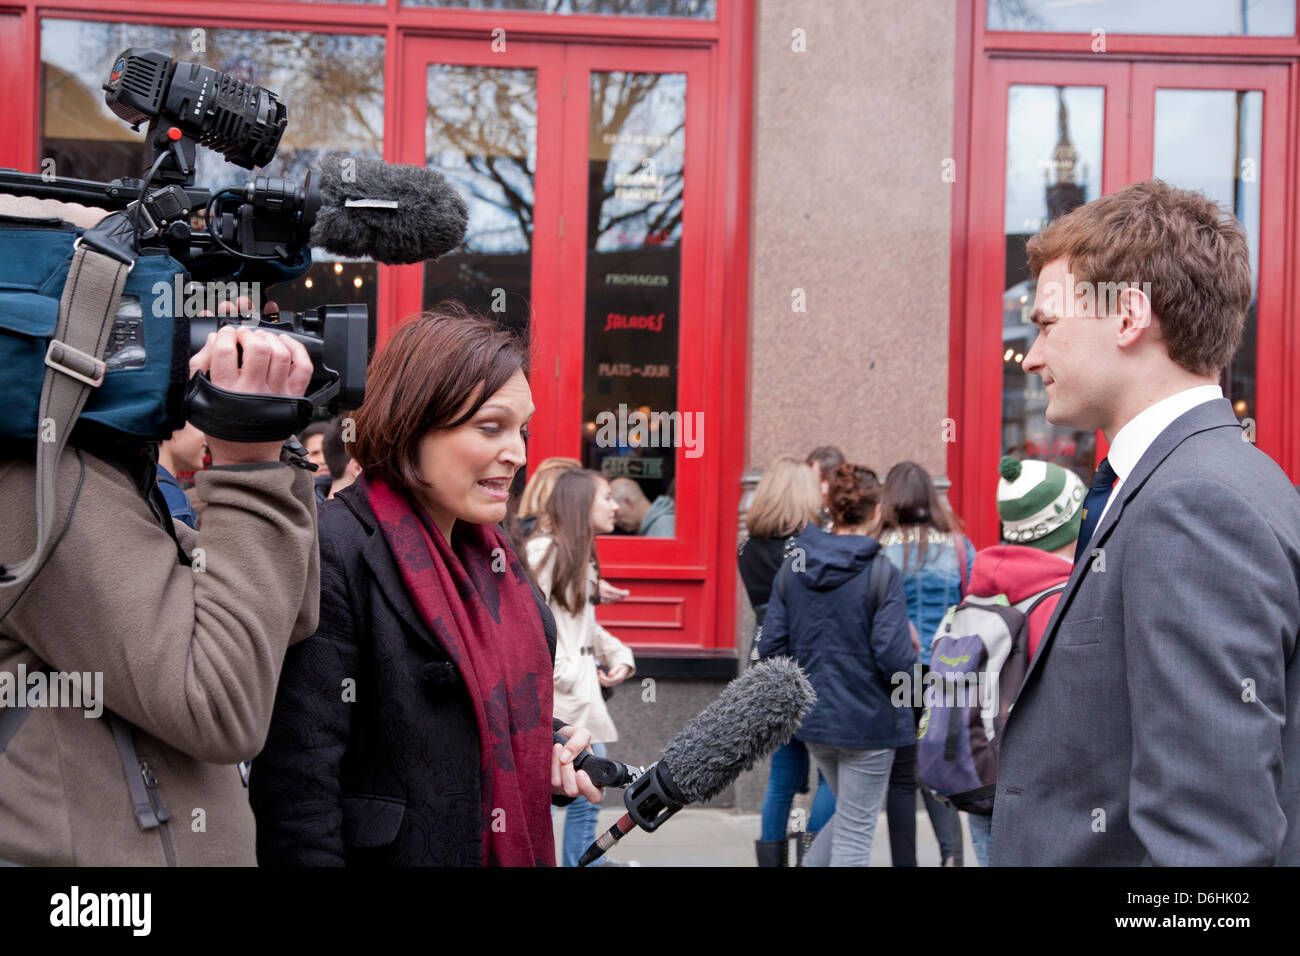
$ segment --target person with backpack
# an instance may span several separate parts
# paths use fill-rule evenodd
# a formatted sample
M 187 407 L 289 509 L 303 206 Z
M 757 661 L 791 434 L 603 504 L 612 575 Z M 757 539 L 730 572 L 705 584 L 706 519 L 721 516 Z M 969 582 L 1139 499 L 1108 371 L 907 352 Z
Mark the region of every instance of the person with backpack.
M 959 523 L 938 492 L 927 470 L 917 463 L 905 461 L 893 466 L 885 479 L 878 538 L 883 552 L 902 573 L 908 616 L 920 640 L 919 662 L 922 677 L 931 665 L 931 638 L 948 608 L 963 598 L 976 549 L 961 533 Z M 887 811 L 893 865 L 904 867 L 916 867 L 916 750 L 915 742 L 899 750 L 891 777 Z M 923 790 L 924 801 L 940 847 L 941 866 L 954 866 L 961 844 L 960 820 L 956 812 L 940 803 L 927 791 Z M 915 708 L 914 717 L 919 722 L 922 710 Z
M 988 700 L 969 701 L 961 719 L 954 721 L 951 715 L 936 716 L 945 701 L 930 709 L 924 736 L 918 744 L 918 763 L 923 767 L 921 783 L 943 786 L 949 779 L 942 754 L 947 741 L 931 729 L 958 725 L 974 732 L 972 745 L 955 749 L 974 754 L 971 767 L 980 769 L 978 785 L 985 788 L 995 781 L 997 735 L 1006 717 L 1002 702 L 1010 703 L 1037 648 L 1070 574 L 1086 490 L 1077 474 L 1050 462 L 1002 457 L 997 502 L 1005 543 L 979 551 L 973 562 L 967 599 L 940 627 L 932 646 L 932 673 L 942 672 L 968 652 L 958 642 L 974 643 L 970 636 L 982 634 L 983 657 L 976 670 L 988 689 Z M 992 798 L 966 804 L 972 843 L 980 866 L 988 867 Z
M 832 472 L 829 500 L 836 532 L 828 534 L 812 523 L 805 525 L 773 584 L 759 644 L 760 659 L 789 655 L 805 670 L 818 698 L 794 737 L 806 744 L 836 799 L 836 813 L 816 837 L 803 862 L 810 866 L 869 866 L 875 824 L 885 795 L 896 748 L 907 746 L 914 738 L 914 724 L 909 710 L 891 705 L 889 686 L 898 674 L 910 673 L 917 654 L 909 630 L 901 576 L 881 554 L 880 546 L 866 531 L 876 520 L 882 490 L 875 473 L 865 467 L 846 464 Z
M 738 570 L 755 614 L 755 633 L 751 656 L 752 663 L 758 661 L 758 647 L 774 579 L 786 558 L 797 546 L 798 534 L 808 524 L 820 525 L 821 496 L 815 471 L 797 457 L 786 454 L 775 459 L 760 479 L 744 519 L 748 535 L 738 548 Z M 762 807 L 760 839 L 754 842 L 759 867 L 786 866 L 788 858 L 788 823 L 794 794 L 808 791 L 809 755 L 805 743 L 793 738 L 774 752 Z M 798 836 L 801 854 L 835 811 L 835 800 L 821 773 L 805 830 Z

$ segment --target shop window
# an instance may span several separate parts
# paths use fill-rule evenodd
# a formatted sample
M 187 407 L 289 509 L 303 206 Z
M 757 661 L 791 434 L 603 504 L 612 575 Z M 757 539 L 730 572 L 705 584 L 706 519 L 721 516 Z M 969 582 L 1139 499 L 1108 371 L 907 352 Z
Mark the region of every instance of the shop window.
M 405 6 L 463 8 L 479 10 L 534 12 L 564 14 L 694 18 L 699 19 L 715 19 L 715 0 L 401 0 Z
M 1259 91 L 1192 89 L 1156 89 L 1155 102 L 1153 177 L 1178 187 L 1200 191 L 1234 214 L 1244 228 L 1249 243 L 1254 294 L 1248 310 L 1242 343 L 1223 374 L 1223 389 L 1241 419 L 1256 417 L 1257 332 L 1262 179 L 1263 93 Z
M 102 87 L 118 54 L 132 46 L 156 49 L 181 62 L 196 62 L 273 91 L 287 107 L 289 122 L 273 162 L 253 172 L 232 165 L 210 149 L 197 149 L 195 186 L 210 189 L 239 184 L 254 176 L 279 176 L 299 181 L 327 152 L 342 152 L 358 158 L 383 158 L 384 38 L 378 35 L 321 34 L 278 30 L 239 30 L 48 19 L 41 23 L 42 96 L 41 156 L 57 176 L 102 181 L 144 175 L 143 132 L 134 132 L 105 106 Z M 282 307 L 298 310 L 326 303 L 365 303 L 370 311 L 372 348 L 376 326 L 378 270 L 372 261 L 341 260 L 317 249 L 312 269 L 302 278 L 275 286 L 267 295 Z
M 1238 36 L 1291 36 L 1296 31 L 1296 3 L 1292 0 L 1127 0 L 1120 2 L 1108 0 L 987 0 L 987 30 L 1077 33 L 1092 34 L 1099 30 L 1127 34 Z
M 1089 485 L 1095 465 L 1095 433 L 1051 425 L 1044 415 L 1049 400 L 1040 376 L 1026 373 L 1021 365 L 1038 332 L 1029 319 L 1034 307 L 1036 283 L 1029 273 L 1025 242 L 1063 214 L 1101 195 L 1104 90 L 1098 87 L 1011 85 L 1008 94 L 1007 156 L 1004 225 L 1006 237 L 1006 264 L 1003 303 L 1003 350 L 1002 437 L 1003 453 L 1051 461 L 1075 471 Z
M 587 274 L 584 358 L 582 462 L 609 478 L 636 481 L 652 509 L 638 525 L 619 525 L 623 533 L 675 537 L 676 450 L 696 421 L 677 409 L 681 281 L 681 248 L 685 154 L 686 75 L 592 71 L 590 83 L 590 124 L 588 166 Z
M 426 163 L 444 174 L 469 206 L 468 228 L 463 243 L 447 255 L 425 264 L 423 302 L 426 308 L 450 297 L 517 330 L 527 328 L 530 317 L 534 192 L 538 101 L 536 71 L 532 69 L 430 64 L 427 74 Z

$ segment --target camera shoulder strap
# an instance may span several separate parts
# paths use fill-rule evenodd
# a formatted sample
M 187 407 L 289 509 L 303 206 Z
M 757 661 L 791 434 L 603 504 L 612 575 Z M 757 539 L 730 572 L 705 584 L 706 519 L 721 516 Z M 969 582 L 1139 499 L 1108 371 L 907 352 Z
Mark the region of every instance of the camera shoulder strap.
M 130 225 L 124 212 L 109 215 L 75 242 L 72 263 L 60 302 L 57 323 L 45 357 L 46 368 L 39 405 L 36 459 L 36 543 L 34 552 L 18 564 L 0 570 L 0 590 L 12 596 L 0 620 L 15 606 L 45 561 L 52 546 L 57 506 L 55 495 L 57 467 L 73 427 L 93 388 L 101 385 L 107 368 L 101 358 L 115 317 L 126 279 L 135 262 Z

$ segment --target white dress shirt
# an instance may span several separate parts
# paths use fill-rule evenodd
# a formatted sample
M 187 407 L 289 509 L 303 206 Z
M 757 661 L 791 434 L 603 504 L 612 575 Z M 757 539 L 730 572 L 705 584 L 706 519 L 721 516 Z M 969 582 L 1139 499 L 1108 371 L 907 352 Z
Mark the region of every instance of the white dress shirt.
M 1142 457 L 1163 431 L 1186 412 L 1199 405 L 1224 397 L 1219 385 L 1207 385 L 1190 388 L 1172 395 L 1152 405 L 1137 415 L 1120 429 L 1115 436 L 1107 456 L 1110 465 L 1117 475 L 1117 479 L 1095 527 L 1100 528 L 1110 504 L 1116 498 L 1116 494 Z

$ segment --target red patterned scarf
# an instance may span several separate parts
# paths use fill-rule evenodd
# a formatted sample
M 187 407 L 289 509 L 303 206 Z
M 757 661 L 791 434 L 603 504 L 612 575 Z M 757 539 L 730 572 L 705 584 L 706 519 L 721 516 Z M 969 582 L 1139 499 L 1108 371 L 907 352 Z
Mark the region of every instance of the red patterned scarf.
M 484 865 L 517 866 L 555 866 L 554 840 L 550 815 L 553 693 L 552 668 L 539 612 L 524 570 L 497 527 L 456 521 L 450 545 L 414 500 L 376 479 L 362 485 L 411 597 L 427 625 L 449 653 L 469 691 L 479 727 Z

